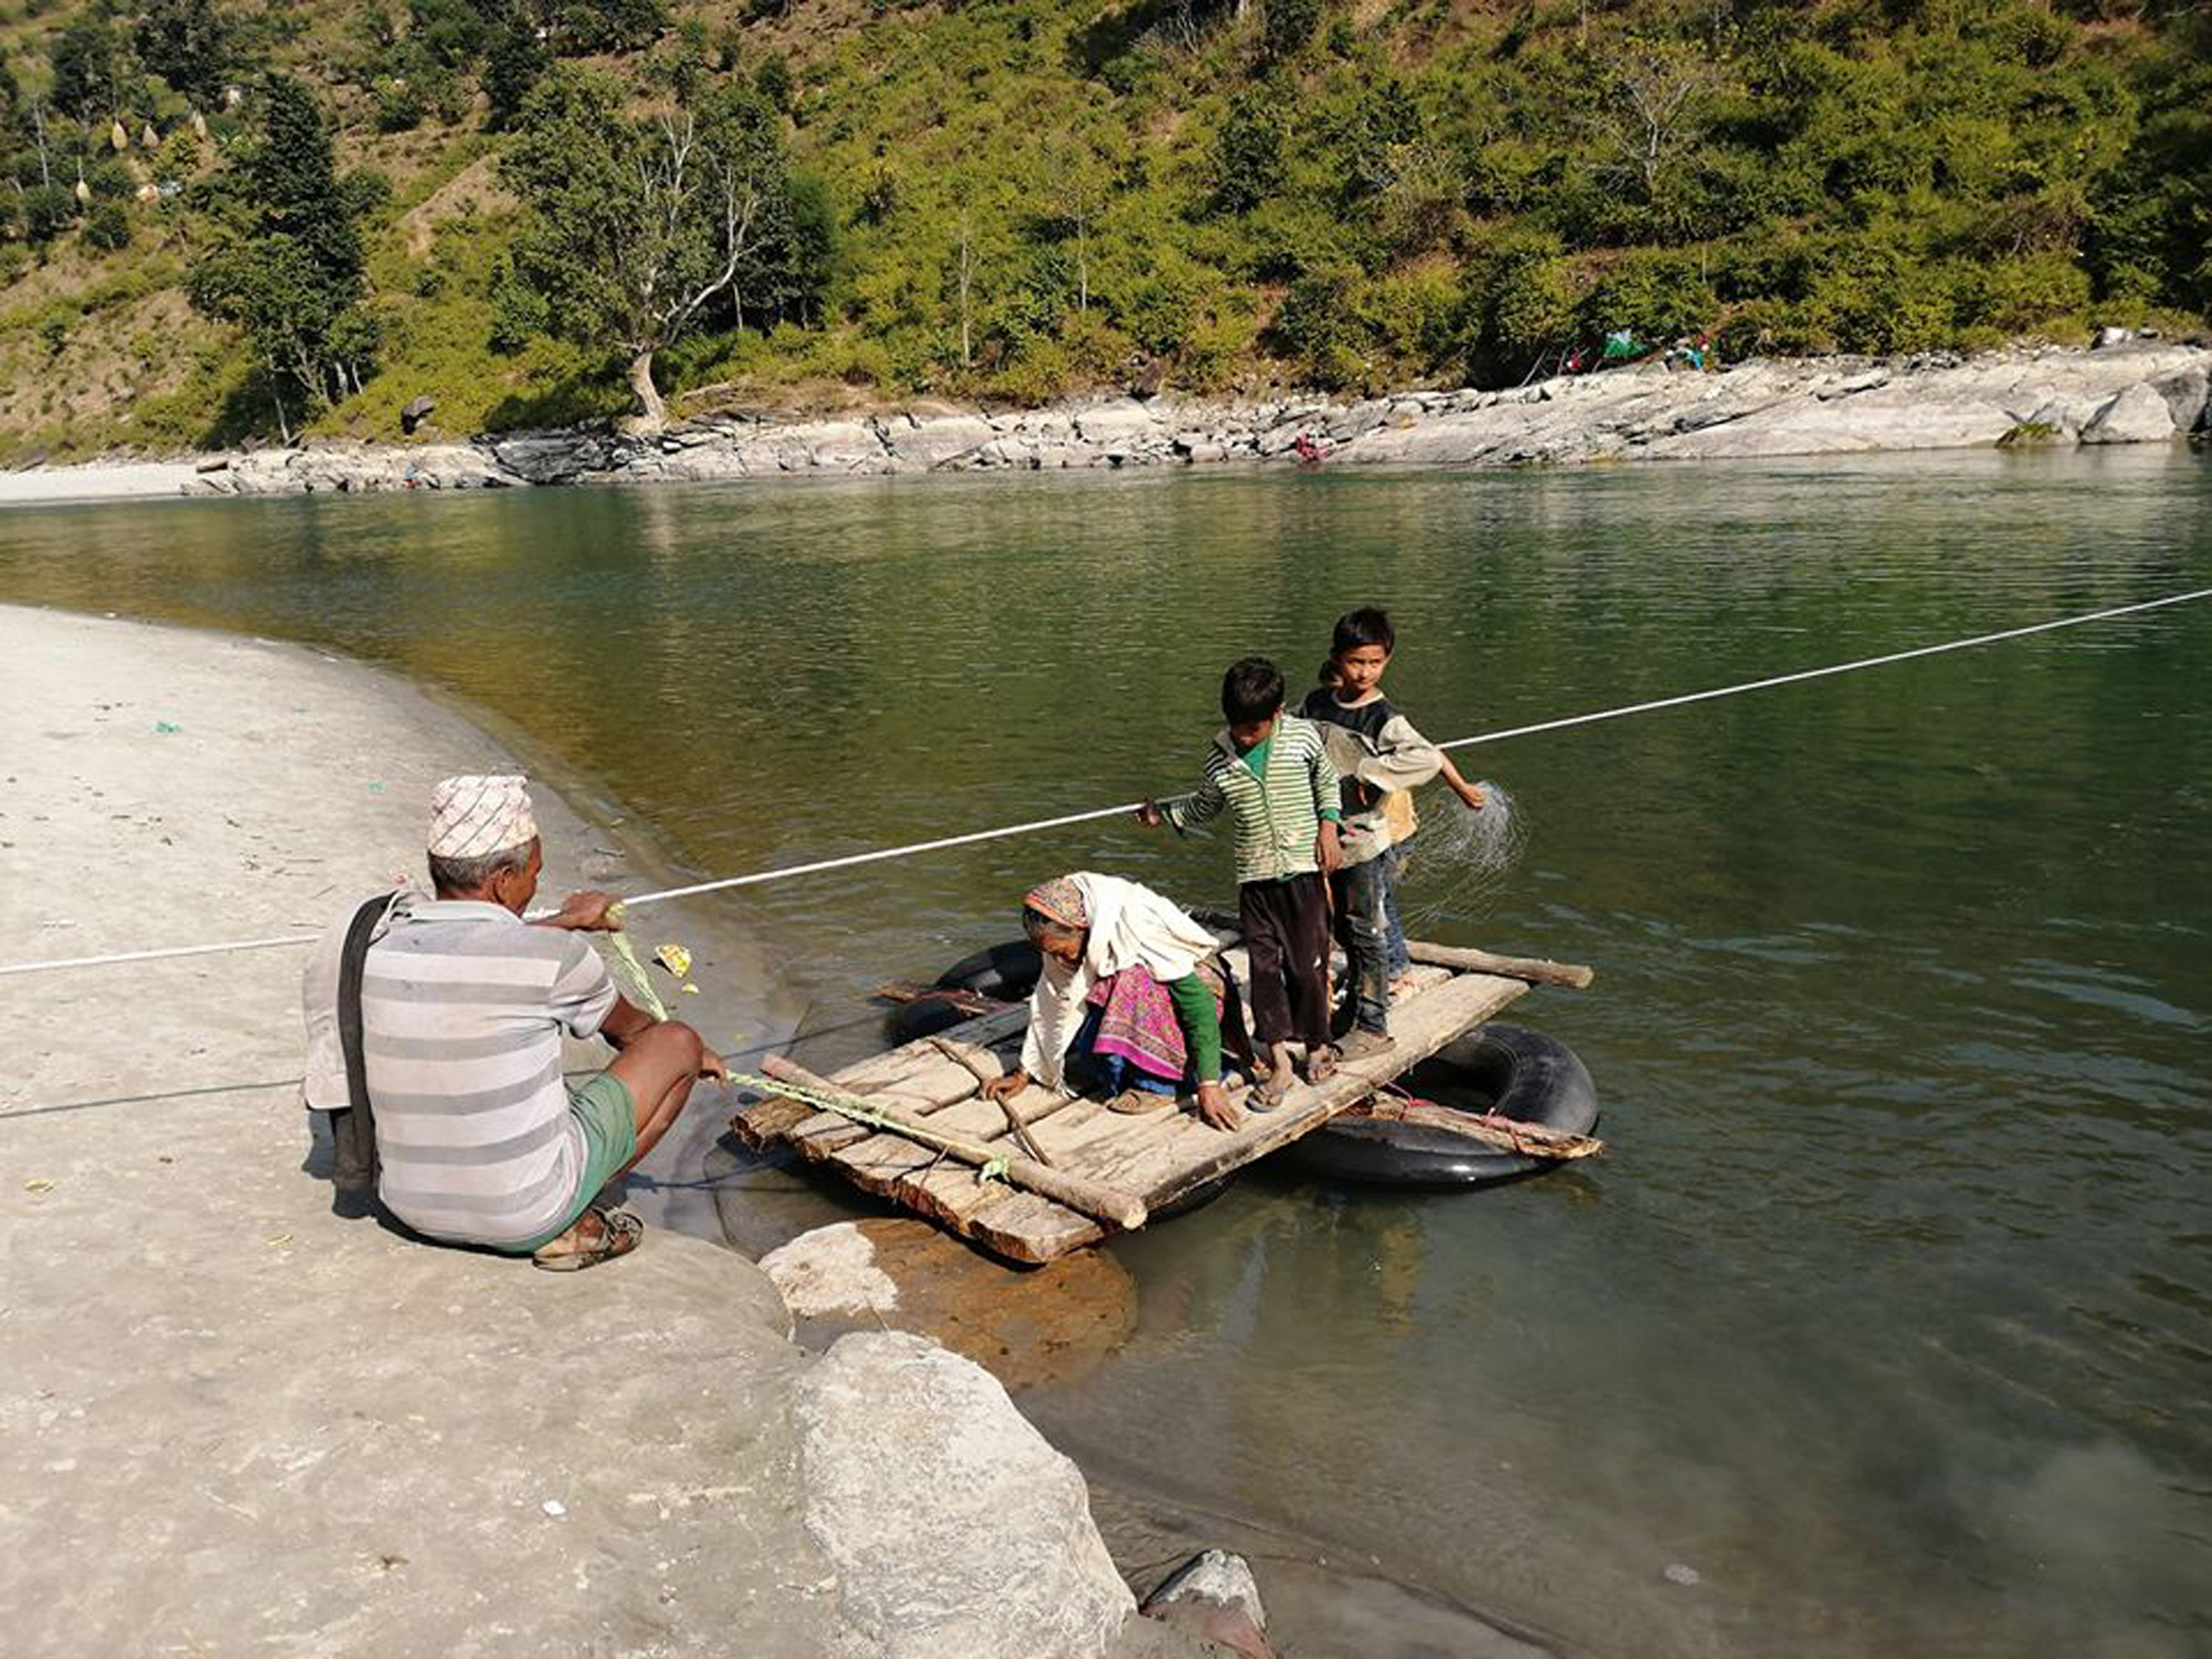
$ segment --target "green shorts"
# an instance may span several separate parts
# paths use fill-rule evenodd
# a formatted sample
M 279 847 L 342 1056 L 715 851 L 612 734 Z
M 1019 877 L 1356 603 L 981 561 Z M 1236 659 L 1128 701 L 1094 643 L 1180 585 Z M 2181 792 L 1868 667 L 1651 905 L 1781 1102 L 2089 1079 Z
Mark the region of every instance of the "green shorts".
M 578 1196 L 559 1223 L 534 1240 L 498 1247 L 507 1254 L 530 1255 L 567 1231 L 597 1197 L 602 1188 L 636 1156 L 636 1127 L 632 1095 L 624 1081 L 610 1072 L 602 1072 L 569 1091 L 569 1112 L 581 1127 L 585 1146 L 585 1163 L 579 1180 Z

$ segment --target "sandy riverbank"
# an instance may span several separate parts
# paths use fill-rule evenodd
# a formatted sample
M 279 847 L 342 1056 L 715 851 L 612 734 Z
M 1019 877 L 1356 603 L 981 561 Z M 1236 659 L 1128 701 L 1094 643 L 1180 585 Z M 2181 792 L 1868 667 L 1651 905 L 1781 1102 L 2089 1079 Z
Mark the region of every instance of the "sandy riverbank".
M 919 1340 L 885 1334 L 846 1338 L 823 1359 L 800 1352 L 775 1286 L 745 1259 L 662 1228 L 615 1267 L 557 1277 L 495 1256 L 430 1249 L 331 1213 L 297 1099 L 299 951 L 272 951 L 9 979 L 0 1012 L 10 1064 L 0 1085 L 0 1249 L 9 1266 L 0 1298 L 0 1590 L 12 1654 L 188 1652 L 957 1655 L 1201 1651 L 1145 1620 L 1105 1559 L 1076 1471 L 1028 1429 L 984 1374 Z M 0 959 L 8 963 L 310 927 L 413 865 L 425 791 L 439 774 L 504 764 L 498 745 L 446 709 L 373 671 L 297 649 L 215 635 L 0 607 L 10 693 L 0 721 Z M 551 888 L 625 883 L 623 859 L 550 792 L 540 793 Z
M 1025 411 L 942 405 L 812 418 L 753 412 L 703 415 L 646 438 L 598 428 L 507 433 L 410 445 L 316 439 L 297 448 L 0 473 L 0 505 L 161 495 L 238 495 L 891 475 L 926 472 L 1192 466 L 1230 463 L 1294 465 L 1317 452 L 1326 465 L 1481 468 L 1648 460 L 1717 460 L 1976 447 L 2170 443 L 2203 436 L 2212 422 L 2212 345 L 2137 338 L 2105 348 L 2022 347 L 1969 357 L 1753 359 L 1713 373 L 1672 369 L 1657 361 L 1504 390 L 1419 391 L 1353 399 L 1286 394 L 1263 399 L 1103 396 Z

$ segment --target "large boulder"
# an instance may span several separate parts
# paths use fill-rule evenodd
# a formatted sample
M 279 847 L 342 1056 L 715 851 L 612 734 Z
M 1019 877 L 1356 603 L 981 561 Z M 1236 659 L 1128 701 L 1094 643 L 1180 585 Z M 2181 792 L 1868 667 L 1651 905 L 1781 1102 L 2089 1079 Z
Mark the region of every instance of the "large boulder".
M 1159 441 L 1164 434 L 1158 419 L 1151 410 L 1132 399 L 1118 399 L 1081 409 L 1073 414 L 1073 422 L 1081 441 L 1111 454 L 1125 454 L 1148 442 Z
M 2158 376 L 2147 382 L 2166 404 L 2177 431 L 2185 434 L 2204 429 L 2212 425 L 2212 371 L 2202 364 L 2179 368 Z
M 801 1381 L 793 1405 L 802 1435 L 806 1528 L 836 1567 L 843 1659 L 1092 1659 L 1107 1652 L 1136 1608 L 1091 1518 L 1083 1476 L 1017 1412 L 1002 1387 L 980 1367 L 916 1336 L 886 1331 L 844 1335 Z
M 2173 412 L 2164 396 L 2146 382 L 2131 384 L 2102 408 L 2083 428 L 2080 441 L 2084 444 L 2112 444 L 2169 441 L 2179 435 Z
M 924 470 L 963 465 L 999 438 L 998 431 L 987 418 L 969 412 L 902 414 L 880 422 L 881 441 L 900 466 Z

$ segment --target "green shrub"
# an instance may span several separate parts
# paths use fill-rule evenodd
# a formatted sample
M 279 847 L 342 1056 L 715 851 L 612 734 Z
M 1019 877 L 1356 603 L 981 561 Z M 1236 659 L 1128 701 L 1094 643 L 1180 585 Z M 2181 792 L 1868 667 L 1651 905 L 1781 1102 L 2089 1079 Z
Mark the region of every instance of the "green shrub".
M 402 76 L 380 76 L 373 84 L 378 131 L 388 133 L 410 131 L 420 125 L 430 105 L 418 80 Z
M 1120 376 L 1136 347 L 1131 337 L 1113 325 L 1102 309 L 1096 307 L 1088 312 L 1078 313 L 1065 319 L 1060 337 L 1078 372 L 1089 379 Z
M 2050 252 L 1972 265 L 1961 271 L 1958 284 L 1958 313 L 1962 324 L 2012 335 L 2082 319 L 2091 302 L 2091 285 L 2088 275 L 2072 258 Z
M 1639 251 L 1627 255 L 1606 271 L 1577 308 L 1583 332 L 1592 337 L 1625 329 L 1645 342 L 1662 342 L 1705 331 L 1716 320 L 1717 301 L 1695 261 L 1681 254 Z
M 1034 335 L 1023 341 L 1010 363 L 994 377 L 994 389 L 1002 396 L 1024 404 L 1038 404 L 1059 398 L 1075 388 L 1079 380 L 1072 353 L 1059 340 Z
M 1262 46 L 1265 55 L 1271 59 L 1283 59 L 1296 54 L 1311 39 L 1319 22 L 1322 10 L 1321 0 L 1262 0 Z
M 1200 393 L 1216 393 L 1226 389 L 1255 348 L 1257 334 L 1256 321 L 1247 313 L 1233 311 L 1213 319 L 1194 330 L 1177 365 L 1177 382 Z
M 128 211 L 118 203 L 109 201 L 96 204 L 87 216 L 83 238 L 88 246 L 101 252 L 116 252 L 126 247 L 131 240 L 132 228 Z
M 1152 274 L 1136 283 L 1124 302 L 1115 307 L 1116 320 L 1142 350 L 1154 356 L 1171 356 L 1183 349 L 1198 326 L 1211 287 L 1203 272 L 1187 260 L 1164 259 Z
M 1299 364 L 1310 382 L 1324 389 L 1339 390 L 1357 384 L 1365 378 L 1366 364 L 1359 348 L 1364 343 L 1365 320 L 1360 307 L 1365 278 L 1354 268 L 1340 267 L 1307 274 L 1291 284 L 1274 319 L 1273 332 L 1279 351 Z
M 1367 334 L 1375 347 L 1400 370 L 1419 374 L 1449 355 L 1461 300 L 1456 283 L 1449 271 L 1434 266 L 1381 278 L 1367 285 L 1359 307 Z
M 495 262 L 489 293 L 492 318 L 487 342 L 490 349 L 503 356 L 520 352 L 532 340 L 548 331 L 549 319 L 544 299 L 537 289 L 520 278 L 509 257 L 502 253 Z
M 1246 88 L 1234 97 L 1215 137 L 1211 159 L 1212 198 L 1217 210 L 1230 213 L 1249 212 L 1276 191 L 1283 181 L 1286 112 L 1273 88 L 1265 85 Z
M 794 90 L 794 81 L 786 59 L 780 55 L 773 55 L 764 58 L 754 73 L 755 88 L 777 109 L 787 113 L 790 112 Z
M 58 184 L 33 185 L 23 191 L 21 213 L 25 236 L 33 246 L 44 246 L 63 233 L 76 217 L 76 203 L 71 191 Z
M 1574 328 L 1574 298 L 1567 262 L 1557 239 L 1540 233 L 1510 237 L 1471 264 L 1466 295 L 1465 325 L 1486 356 L 1522 360 L 1565 345 Z

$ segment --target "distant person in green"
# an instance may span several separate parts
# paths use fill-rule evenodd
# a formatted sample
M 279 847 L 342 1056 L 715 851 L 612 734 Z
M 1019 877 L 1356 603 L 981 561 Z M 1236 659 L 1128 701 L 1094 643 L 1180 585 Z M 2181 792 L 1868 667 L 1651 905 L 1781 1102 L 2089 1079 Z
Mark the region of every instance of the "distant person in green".
M 1284 713 L 1284 678 L 1272 661 L 1251 657 L 1234 664 L 1224 676 L 1221 701 L 1226 724 L 1206 757 L 1197 791 L 1163 805 L 1147 800 L 1138 811 L 1140 823 L 1187 830 L 1230 811 L 1239 884 L 1240 925 L 1249 954 L 1254 1037 L 1269 1051 L 1267 1075 L 1250 1098 L 1255 1110 L 1279 1105 L 1293 1081 L 1290 1043 L 1305 1045 L 1307 1080 L 1319 1084 L 1334 1073 L 1338 1055 L 1331 1041 L 1327 968 L 1329 937 L 1326 877 L 1340 861 L 1339 781 L 1319 731 L 1308 720 Z
M 1336 927 L 1346 948 L 1353 1027 L 1341 1048 L 1346 1058 L 1361 1058 L 1389 1048 L 1389 986 L 1400 965 L 1393 957 L 1403 949 L 1401 929 L 1393 940 L 1401 843 L 1413 832 L 1408 793 L 1447 769 L 1448 761 L 1381 692 L 1381 681 L 1395 651 L 1396 635 L 1386 612 L 1364 607 L 1338 618 L 1330 648 L 1336 684 L 1311 692 L 1300 711 L 1323 731 L 1332 763 L 1341 779 L 1342 859 L 1331 880 Z M 1484 797 L 1453 769 L 1453 787 L 1468 805 L 1480 809 Z

